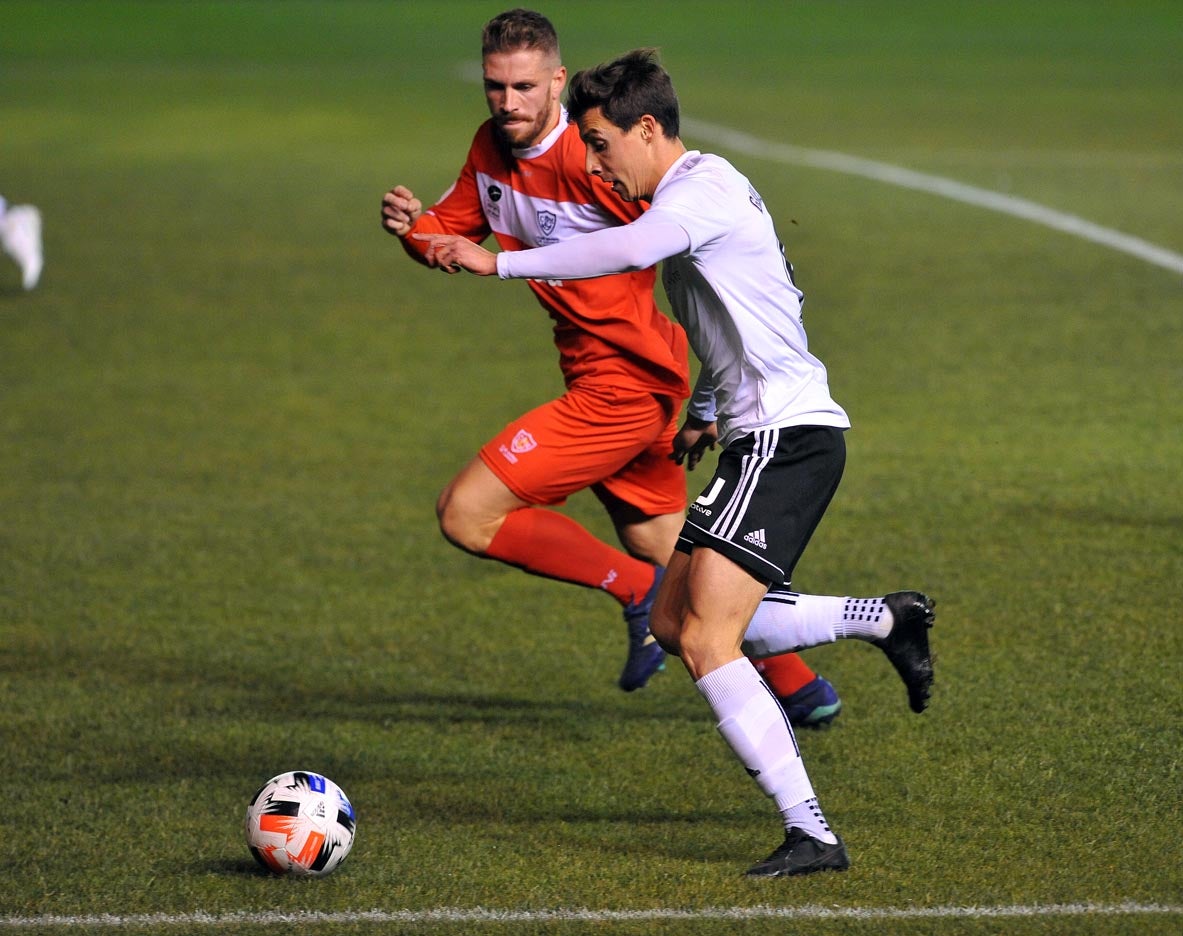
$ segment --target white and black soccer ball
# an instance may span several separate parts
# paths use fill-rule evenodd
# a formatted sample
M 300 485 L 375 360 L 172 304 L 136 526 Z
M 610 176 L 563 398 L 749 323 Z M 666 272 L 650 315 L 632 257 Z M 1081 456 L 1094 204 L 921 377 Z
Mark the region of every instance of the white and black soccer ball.
M 349 853 L 354 841 L 356 821 L 354 809 L 342 789 L 323 775 L 309 771 L 290 771 L 272 778 L 253 797 L 246 811 L 245 834 L 249 849 L 262 867 L 276 874 L 302 876 L 325 876 L 337 868 Z

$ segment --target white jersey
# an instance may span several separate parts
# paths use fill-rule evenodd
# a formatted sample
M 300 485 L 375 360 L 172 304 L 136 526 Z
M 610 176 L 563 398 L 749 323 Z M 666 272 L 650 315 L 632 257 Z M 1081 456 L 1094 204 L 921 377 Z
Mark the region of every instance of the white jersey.
M 503 277 L 571 279 L 646 267 L 664 258 L 663 281 L 673 310 L 703 365 L 703 375 L 715 391 L 720 441 L 724 444 L 759 429 L 809 425 L 849 428 L 848 416 L 830 396 L 825 366 L 809 352 L 801 315 L 802 294 L 794 285 L 775 228 L 757 192 L 743 175 L 721 157 L 689 150 L 672 165 L 654 191 L 650 209 L 633 224 L 574 238 L 560 245 L 498 255 L 498 273 Z

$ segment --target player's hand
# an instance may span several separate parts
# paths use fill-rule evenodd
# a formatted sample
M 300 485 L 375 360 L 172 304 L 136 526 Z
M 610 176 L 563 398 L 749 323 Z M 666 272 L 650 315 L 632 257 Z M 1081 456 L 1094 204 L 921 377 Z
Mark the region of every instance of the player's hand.
M 685 463 L 687 470 L 694 470 L 707 450 L 714 450 L 719 435 L 716 422 L 705 422 L 688 416 L 674 439 L 672 452 L 670 458 L 680 465 Z
M 382 223 L 385 230 L 394 235 L 404 237 L 409 233 L 415 222 L 422 213 L 422 204 L 407 187 L 399 185 L 395 187 L 384 195 L 382 203 Z
M 457 273 L 464 270 L 480 275 L 494 275 L 497 270 L 495 254 L 483 248 L 462 236 L 446 234 L 413 234 L 412 238 L 428 243 L 426 258 L 429 264 L 438 266 L 448 273 Z

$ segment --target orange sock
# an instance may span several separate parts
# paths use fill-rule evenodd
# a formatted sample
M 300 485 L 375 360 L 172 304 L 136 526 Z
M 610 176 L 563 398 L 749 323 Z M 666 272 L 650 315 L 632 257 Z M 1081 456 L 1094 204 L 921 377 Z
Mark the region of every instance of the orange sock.
M 572 519 L 555 511 L 538 508 L 522 508 L 509 514 L 486 550 L 485 556 L 516 566 L 532 574 L 607 591 L 623 605 L 644 596 L 653 583 L 655 568 L 648 563 L 633 558 L 601 541 Z
M 806 685 L 816 677 L 816 673 L 795 653 L 787 653 L 766 658 L 754 662 L 756 668 L 778 697 L 786 698 Z

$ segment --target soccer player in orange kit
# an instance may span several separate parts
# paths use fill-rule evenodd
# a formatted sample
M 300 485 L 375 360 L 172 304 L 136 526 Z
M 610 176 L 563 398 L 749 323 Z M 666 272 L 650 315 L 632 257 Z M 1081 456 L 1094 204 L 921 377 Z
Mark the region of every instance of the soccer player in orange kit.
M 607 591 L 622 605 L 630 644 L 618 685 L 627 692 L 642 687 L 664 663 L 665 654 L 649 632 L 649 617 L 661 578 L 682 525 L 687 505 L 680 458 L 672 457 L 680 407 L 689 394 L 688 346 L 684 331 L 661 312 L 653 298 L 654 268 L 590 280 L 527 283 L 551 318 L 567 392 L 508 423 L 447 485 L 436 504 L 441 530 L 450 542 L 473 554 L 513 565 L 533 574 Z M 616 197 L 609 186 L 584 172 L 585 148 L 559 100 L 567 79 L 553 25 L 541 14 L 519 9 L 500 14 L 485 25 L 482 40 L 484 90 L 491 117 L 477 130 L 458 181 L 427 212 L 409 187 L 396 186 L 383 197 L 382 223 L 414 259 L 431 266 L 425 246 L 411 234 L 457 233 L 479 244 L 492 232 L 502 250 L 522 250 L 635 220 L 643 210 Z M 822 725 L 834 718 L 842 705 L 833 687 L 795 654 L 782 654 L 757 664 L 795 725 Z M 562 504 L 569 495 L 590 487 L 609 513 L 624 551 L 603 542 L 572 519 L 556 511 L 536 508 Z

